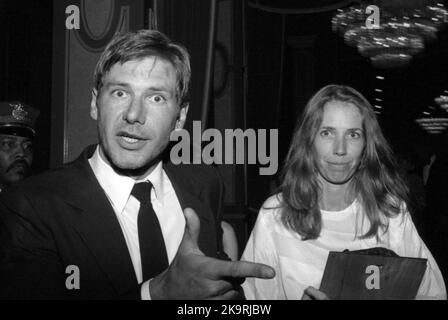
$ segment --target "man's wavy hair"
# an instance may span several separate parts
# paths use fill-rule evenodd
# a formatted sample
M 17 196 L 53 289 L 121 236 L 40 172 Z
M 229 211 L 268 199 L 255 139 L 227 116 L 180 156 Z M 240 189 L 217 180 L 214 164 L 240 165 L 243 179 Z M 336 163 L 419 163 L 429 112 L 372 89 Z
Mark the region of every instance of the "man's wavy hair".
M 280 188 L 282 194 L 280 198 L 281 216 L 282 222 L 287 228 L 295 231 L 305 240 L 319 238 L 322 226 L 322 220 L 319 205 L 319 201 L 322 190 L 317 179 L 317 171 L 315 165 L 314 139 L 322 122 L 324 106 L 327 102 L 335 101 L 354 104 L 359 110 L 363 118 L 363 127 L 365 139 L 365 145 L 359 166 L 351 181 L 350 189 L 355 195 L 370 223 L 370 228 L 365 234 L 358 236 L 362 238 L 378 237 L 380 228 L 386 233 L 388 225 L 384 218 L 399 215 L 401 203 L 408 204 L 408 190 L 403 180 L 398 174 L 397 165 L 390 147 L 382 133 L 372 107 L 363 95 L 351 87 L 331 84 L 320 89 L 308 102 L 303 113 L 296 126 L 289 151 L 282 172 L 282 182 Z
M 99 60 L 96 66 L 94 74 L 94 87 L 99 92 L 103 85 L 103 78 L 116 63 L 124 64 L 129 61 L 144 59 L 150 57 L 156 57 L 162 59 L 171 63 L 176 71 L 177 82 L 176 89 L 176 98 L 181 107 L 188 101 L 188 92 L 191 73 L 189 54 L 185 47 L 172 41 L 161 32 L 154 30 L 140 30 L 135 32 L 117 33 L 106 47 Z

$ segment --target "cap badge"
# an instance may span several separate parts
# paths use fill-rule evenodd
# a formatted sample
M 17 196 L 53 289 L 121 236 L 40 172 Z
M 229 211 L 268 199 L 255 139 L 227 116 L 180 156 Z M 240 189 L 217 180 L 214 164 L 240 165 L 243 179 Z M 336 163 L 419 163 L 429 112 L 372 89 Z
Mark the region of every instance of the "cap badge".
M 23 106 L 19 103 L 15 104 L 11 104 L 9 105 L 13 107 L 12 115 L 16 120 L 23 121 L 27 117 L 28 113 L 29 112 L 25 111 Z

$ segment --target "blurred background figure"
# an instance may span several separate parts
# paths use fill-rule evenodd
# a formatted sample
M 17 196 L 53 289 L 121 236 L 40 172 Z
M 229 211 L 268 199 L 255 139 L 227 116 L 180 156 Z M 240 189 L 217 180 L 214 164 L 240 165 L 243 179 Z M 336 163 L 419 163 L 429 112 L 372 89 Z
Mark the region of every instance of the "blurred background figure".
M 33 158 L 33 141 L 35 134 L 35 122 L 39 113 L 37 109 L 17 101 L 13 102 L 0 102 L 0 191 L 10 184 L 17 182 L 26 177 L 29 173 Z
M 409 150 L 401 150 L 396 153 L 396 157 L 398 164 L 398 170 L 403 178 L 405 183 L 409 189 L 409 203 L 407 204 L 414 223 L 420 234 L 424 227 L 426 203 L 426 199 L 424 177 L 422 166 L 419 161 L 419 158 Z
M 427 203 L 425 226 L 425 231 L 422 235 L 437 260 L 445 280 L 448 280 L 448 195 L 447 191 L 448 171 L 448 151 L 446 147 L 448 143 L 447 135 L 438 137 L 435 143 L 435 151 L 428 162 L 431 164 L 427 173 L 427 181 L 425 186 Z
M 428 180 L 430 171 L 432 166 L 434 163 L 436 159 L 436 156 L 435 153 L 431 154 L 429 161 L 423 168 L 423 180 L 425 185 L 426 185 Z

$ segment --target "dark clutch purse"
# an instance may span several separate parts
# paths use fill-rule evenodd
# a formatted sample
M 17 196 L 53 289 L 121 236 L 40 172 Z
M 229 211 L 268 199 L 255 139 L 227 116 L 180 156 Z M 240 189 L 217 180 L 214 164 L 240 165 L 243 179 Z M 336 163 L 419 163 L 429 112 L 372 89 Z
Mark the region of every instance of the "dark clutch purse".
M 415 299 L 419 287 L 426 269 L 427 259 L 417 258 L 401 257 L 391 250 L 385 248 L 377 247 L 362 250 L 337 252 L 331 251 L 329 254 L 324 273 L 321 283 L 320 290 L 326 293 L 330 299 L 343 300 L 343 299 L 356 300 L 383 300 L 398 299 L 402 300 Z

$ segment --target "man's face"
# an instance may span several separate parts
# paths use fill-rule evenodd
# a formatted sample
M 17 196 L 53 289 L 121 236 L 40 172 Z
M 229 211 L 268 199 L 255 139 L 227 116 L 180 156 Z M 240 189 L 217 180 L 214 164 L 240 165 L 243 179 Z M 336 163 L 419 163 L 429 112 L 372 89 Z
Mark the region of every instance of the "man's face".
M 137 172 L 143 170 L 139 175 L 144 175 L 152 171 L 156 161 L 169 142 L 169 138 L 172 131 L 183 127 L 189 107 L 180 108 L 176 95 L 176 72 L 172 64 L 162 59 L 154 57 L 149 57 L 139 60 L 129 61 L 123 64 L 117 63 L 105 74 L 100 92 L 93 91 L 91 105 L 91 117 L 97 121 L 100 143 L 100 153 L 103 159 L 119 170 L 133 170 Z
M 322 123 L 317 133 L 314 141 L 315 161 L 319 174 L 319 178 L 325 182 L 335 185 L 342 185 L 349 182 L 358 168 L 365 145 L 365 140 L 363 128 L 363 118 L 358 108 L 354 105 L 350 103 L 332 101 L 325 104 L 324 109 Z
M 0 134 L 0 185 L 8 185 L 17 182 L 27 176 L 33 159 L 32 148 L 32 142 L 29 138 L 9 135 Z

